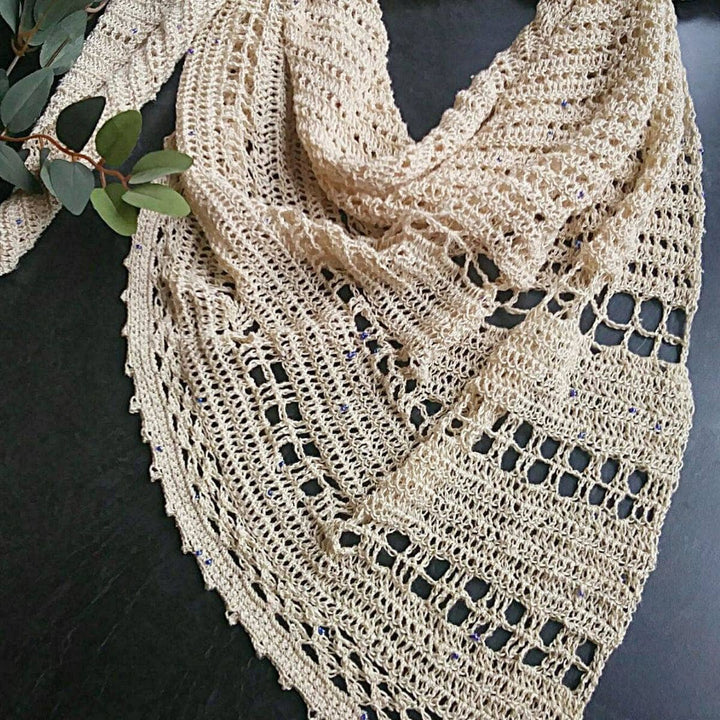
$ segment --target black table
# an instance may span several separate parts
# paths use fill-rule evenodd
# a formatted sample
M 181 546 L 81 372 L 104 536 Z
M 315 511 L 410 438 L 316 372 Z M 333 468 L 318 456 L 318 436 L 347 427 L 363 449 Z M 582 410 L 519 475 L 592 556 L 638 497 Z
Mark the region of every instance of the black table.
M 128 278 L 122 262 L 129 244 L 106 228 L 90 209 L 79 220 L 63 212 L 13 273 L 0 278 L 0 329 L 2 336 L 0 382 L 0 718 L 94 720 L 227 720 L 299 720 L 307 715 L 299 695 L 281 690 L 270 662 L 256 659 L 243 628 L 226 624 L 221 597 L 205 590 L 194 558 L 182 554 L 174 521 L 165 514 L 161 485 L 148 482 L 149 450 L 140 440 L 138 416 L 127 413 L 132 384 L 123 372 L 125 307 L 119 298 Z M 720 384 L 717 379 L 720 344 L 720 0 L 693 0 L 678 4 L 680 38 L 705 149 L 704 180 L 708 204 L 701 303 L 693 328 L 689 362 L 697 409 L 682 477 L 661 537 L 658 563 L 623 645 L 612 656 L 586 714 L 587 720 L 720 720 L 720 496 Z M 473 75 L 510 42 L 534 13 L 535 2 L 516 0 L 383 0 L 391 42 L 390 67 L 398 103 L 414 137 L 422 137 Z M 173 127 L 177 71 L 152 105 L 146 108 L 142 150 L 157 149 Z

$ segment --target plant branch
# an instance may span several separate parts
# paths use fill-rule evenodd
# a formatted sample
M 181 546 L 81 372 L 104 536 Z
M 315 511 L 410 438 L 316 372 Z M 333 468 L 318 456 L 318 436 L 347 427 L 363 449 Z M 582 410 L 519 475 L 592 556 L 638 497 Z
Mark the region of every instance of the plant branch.
M 29 47 L 29 42 L 37 31 L 37 26 L 36 26 L 28 32 L 18 31 L 17 36 L 12 38 L 11 43 L 12 50 L 15 55 L 15 62 L 21 57 L 23 57 L 28 51 Z
M 32 27 L 27 30 L 22 30 L 22 22 L 24 15 L 24 11 L 20 14 L 18 30 L 16 36 L 12 41 L 12 49 L 16 56 L 24 56 L 28 50 L 30 42 L 40 29 L 51 8 L 56 4 L 57 0 L 52 0 L 44 12 L 36 21 Z
M 109 0 L 102 0 L 99 5 L 93 7 L 90 3 L 87 7 L 86 5 L 85 11 L 89 14 L 93 14 L 98 13 L 103 10 L 106 5 L 108 4 Z
M 42 140 L 48 142 L 64 153 L 70 156 L 74 162 L 79 159 L 84 160 L 91 164 L 100 174 L 101 182 L 105 182 L 105 175 L 109 175 L 118 178 L 127 190 L 129 177 L 116 170 L 106 168 L 102 160 L 97 162 L 90 157 L 84 154 L 76 152 L 62 144 L 51 136 L 40 133 L 22 137 L 10 137 L 0 133 L 0 141 L 7 142 L 25 142 L 31 140 Z
M 6 74 L 9 78 L 9 76 L 17 64 L 20 58 L 20 55 L 15 55 L 15 56 L 6 70 Z

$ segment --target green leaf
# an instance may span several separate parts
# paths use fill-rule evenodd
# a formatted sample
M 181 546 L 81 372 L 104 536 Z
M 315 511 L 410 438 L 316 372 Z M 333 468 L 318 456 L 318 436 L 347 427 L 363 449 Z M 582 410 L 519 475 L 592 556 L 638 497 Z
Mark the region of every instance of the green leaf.
M 51 25 L 39 28 L 33 28 L 32 33 L 28 38 L 28 45 L 36 47 L 43 44 L 53 30 L 55 26 Z
M 58 159 L 51 161 L 49 169 L 49 176 L 53 190 L 57 198 L 68 211 L 75 215 L 80 215 L 87 204 L 94 186 L 94 176 L 91 170 L 81 163 Z
M 35 0 L 24 0 L 22 4 L 22 12 L 20 17 L 19 28 L 20 32 L 26 32 L 32 28 L 34 24 L 33 15 L 33 11 L 35 3 Z
M 36 23 L 31 36 L 28 41 L 29 45 L 34 46 L 39 46 L 46 42 L 57 25 L 66 18 L 60 18 L 59 20 L 56 16 L 54 20 L 52 16 L 47 20 L 43 20 L 39 25 Z M 68 16 L 81 11 L 77 7 L 69 13 Z M 87 22 L 87 14 L 83 13 L 85 21 Z M 52 15 L 57 16 L 58 13 L 54 12 Z M 84 3 L 83 7 L 88 4 Z
M 0 102 L 4 96 L 7 92 L 9 88 L 9 80 L 5 69 L 0 69 Z
M 105 108 L 106 101 L 103 96 L 95 96 L 70 104 L 59 113 L 56 125 L 57 138 L 65 145 L 76 152 L 81 152 L 90 138 Z
M 88 3 L 87 0 L 35 0 L 33 14 L 35 22 L 40 28 L 46 28 L 54 25 L 76 11 L 83 10 Z
M 45 58 L 43 52 L 49 44 L 47 43 L 42 46 L 41 55 L 41 65 L 53 69 L 55 76 L 68 72 L 82 52 L 85 40 L 84 36 L 80 36 L 72 40 L 64 40 L 54 52 L 45 54 Z
M 53 196 L 58 197 L 53 187 L 49 172 L 50 168 L 54 161 L 47 161 L 47 155 L 44 160 L 41 158 L 40 178 L 43 183 L 47 189 Z
M 139 209 L 127 204 L 122 200 L 122 196 L 125 192 L 125 188 L 119 183 L 113 183 L 104 188 L 96 188 L 91 192 L 90 200 L 94 208 L 107 225 L 117 233 L 124 236 L 132 236 L 137 230 L 137 220 Z
M 0 17 L 6 22 L 13 32 L 16 32 L 19 18 L 19 0 L 0 0 Z
M 28 75 L 11 86 L 0 103 L 0 118 L 10 132 L 19 132 L 33 125 L 43 110 L 48 99 L 54 76 L 52 69 L 43 68 Z
M 188 215 L 190 211 L 190 207 L 182 196 L 174 190 L 167 186 L 153 183 L 147 183 L 126 191 L 122 197 L 125 202 L 136 207 L 150 210 L 175 217 L 182 217 Z
M 145 183 L 166 175 L 185 171 L 192 165 L 193 159 L 186 154 L 173 150 L 162 150 L 151 152 L 140 158 L 131 171 L 130 184 Z
M 8 182 L 15 187 L 19 187 L 28 192 L 35 192 L 37 189 L 37 182 L 34 177 L 25 166 L 20 156 L 10 147 L 4 143 L 0 143 L 0 177 Z
M 57 75 L 68 71 L 78 57 L 83 47 L 87 16 L 84 11 L 78 11 L 66 17 L 50 30 L 42 46 L 40 53 L 40 66 L 45 67 L 51 67 Z
M 136 110 L 126 110 L 107 120 L 97 133 L 95 142 L 97 151 L 109 165 L 119 165 L 129 156 L 138 140 L 142 126 L 142 115 Z

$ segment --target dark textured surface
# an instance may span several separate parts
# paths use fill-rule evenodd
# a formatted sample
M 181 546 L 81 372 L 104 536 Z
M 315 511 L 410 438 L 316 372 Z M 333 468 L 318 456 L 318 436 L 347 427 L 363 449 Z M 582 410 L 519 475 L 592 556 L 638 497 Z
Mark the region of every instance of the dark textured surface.
M 205 591 L 194 557 L 182 554 L 174 521 L 165 515 L 161 487 L 148 481 L 149 449 L 140 441 L 138 416 L 127 413 L 132 382 L 124 375 L 125 340 L 120 335 L 126 311 L 119 297 L 127 278 L 122 261 L 129 243 L 108 231 L 90 210 L 78 219 L 63 213 L 15 271 L 0 279 L 0 643 L 0 718 L 41 719 L 301 720 L 306 714 L 298 695 L 280 690 L 270 662 L 257 659 L 242 628 L 228 626 L 218 594 Z M 623 645 L 613 654 L 585 716 L 587 720 L 720 720 L 720 485 L 716 474 L 720 459 L 720 386 L 718 379 L 720 283 L 720 162 L 720 1 L 694 0 L 678 5 L 681 43 L 705 148 L 704 180 L 708 206 L 704 244 L 704 285 L 692 335 L 690 366 L 697 409 L 682 477 L 661 537 L 658 563 Z M 515 0 L 383 0 L 392 45 L 389 63 L 398 103 L 414 137 L 425 135 L 461 88 L 505 46 L 534 14 L 534 3 Z M 145 115 L 144 150 L 156 149 L 171 129 L 177 73 Z

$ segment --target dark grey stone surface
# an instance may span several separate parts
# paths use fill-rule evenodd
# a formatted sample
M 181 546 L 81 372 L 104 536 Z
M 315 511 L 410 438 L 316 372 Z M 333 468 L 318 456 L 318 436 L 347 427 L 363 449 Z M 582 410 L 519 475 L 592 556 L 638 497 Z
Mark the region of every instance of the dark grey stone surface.
M 157 720 L 301 720 L 305 707 L 296 693 L 279 690 L 271 663 L 256 658 L 242 628 L 227 626 L 218 594 L 205 591 L 194 558 L 182 554 L 174 521 L 165 514 L 161 487 L 148 481 L 149 449 L 140 441 L 138 416 L 127 413 L 132 382 L 124 375 L 125 340 L 120 335 L 126 311 L 119 297 L 126 284 L 125 257 L 128 241 L 115 236 L 88 210 L 79 220 L 63 212 L 15 271 L 0 280 L 0 717 L 21 720 Z M 720 385 L 718 381 L 720 280 L 720 1 L 692 0 L 678 5 L 681 44 L 705 149 L 704 180 L 708 204 L 701 303 L 692 331 L 690 370 L 696 397 L 696 414 L 680 485 L 663 529 L 658 563 L 623 645 L 613 654 L 585 716 L 587 720 L 719 720 L 720 716 L 720 485 L 716 474 L 720 461 Z M 382 0 L 391 39 L 390 69 L 399 105 L 414 137 L 425 135 L 471 77 L 509 43 L 534 13 L 535 2 L 512 0 Z M 172 126 L 177 73 L 145 114 L 144 150 L 157 149 Z

